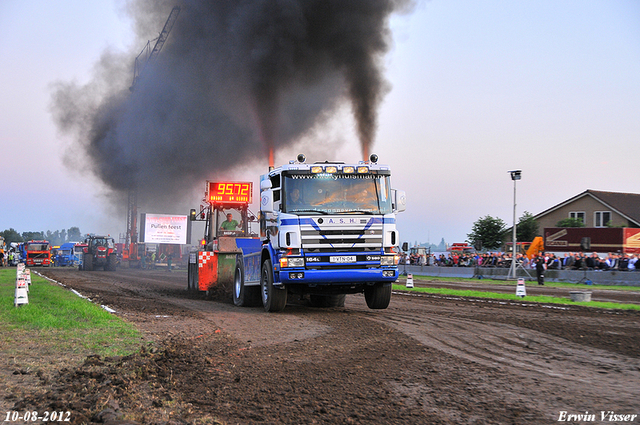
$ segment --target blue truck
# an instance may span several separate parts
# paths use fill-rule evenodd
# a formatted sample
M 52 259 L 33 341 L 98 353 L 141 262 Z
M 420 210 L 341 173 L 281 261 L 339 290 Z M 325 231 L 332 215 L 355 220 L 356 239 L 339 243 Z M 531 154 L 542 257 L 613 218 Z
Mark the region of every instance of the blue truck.
M 16 250 L 19 255 L 19 262 L 25 264 L 26 264 L 27 253 L 26 248 L 26 242 L 22 242 L 17 245 L 17 246 Z
M 63 243 L 58 249 L 56 257 L 55 262 L 57 266 L 65 267 L 68 266 L 74 266 L 78 264 L 78 260 L 75 254 L 74 249 L 76 242 Z
M 235 306 L 262 306 L 268 313 L 284 310 L 290 294 L 307 297 L 311 305 L 326 307 L 343 307 L 346 294 L 363 293 L 368 307 L 374 309 L 388 308 L 391 296 L 391 284 L 398 279 L 399 236 L 396 226 L 396 214 L 406 209 L 406 193 L 391 188 L 390 167 L 378 164 L 376 155 L 372 155 L 369 160 L 351 164 L 330 161 L 308 164 L 304 155 L 261 176 L 260 191 L 259 238 L 243 233 L 231 235 L 207 233 L 201 249 L 190 256 L 189 289 L 210 290 L 217 286 L 230 286 Z M 225 209 L 214 201 L 225 202 L 226 198 L 210 194 L 216 191 L 209 186 L 207 200 L 215 199 L 208 208 L 212 212 Z M 220 213 L 214 222 L 210 215 L 207 219 L 209 230 L 219 227 Z M 239 215 L 246 225 L 246 217 Z M 192 219 L 198 215 L 192 210 Z

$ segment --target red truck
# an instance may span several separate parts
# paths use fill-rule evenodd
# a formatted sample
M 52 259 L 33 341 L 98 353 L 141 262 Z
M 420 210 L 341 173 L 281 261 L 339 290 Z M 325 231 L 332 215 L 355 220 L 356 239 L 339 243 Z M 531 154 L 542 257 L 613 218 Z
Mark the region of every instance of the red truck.
M 47 267 L 51 265 L 50 242 L 42 240 L 38 241 L 37 240 L 33 240 L 25 243 L 26 259 L 26 266 L 43 266 Z

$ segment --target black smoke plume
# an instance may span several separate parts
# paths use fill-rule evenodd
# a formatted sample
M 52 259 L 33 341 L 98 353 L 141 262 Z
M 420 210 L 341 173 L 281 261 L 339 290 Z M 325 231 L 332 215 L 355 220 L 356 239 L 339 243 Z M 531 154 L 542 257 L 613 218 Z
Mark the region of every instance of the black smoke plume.
M 139 202 L 160 205 L 156 200 L 178 200 L 195 187 L 203 187 L 204 180 L 240 164 L 262 159 L 266 167 L 269 150 L 292 145 L 332 113 L 345 100 L 351 104 L 364 153 L 375 138 L 377 108 L 387 89 L 380 63 L 390 44 L 389 17 L 393 12 L 406 11 L 412 0 L 185 0 L 179 1 L 133 0 L 127 5 L 134 21 L 140 49 L 149 40 L 158 35 L 174 6 L 180 6 L 180 13 L 157 59 L 144 68 L 132 91 L 133 59 L 138 52 L 119 53 L 105 52 L 95 69 L 95 77 L 87 84 L 57 83 L 53 94 L 52 111 L 59 128 L 74 134 L 88 160 L 84 165 L 118 195 L 137 188 Z

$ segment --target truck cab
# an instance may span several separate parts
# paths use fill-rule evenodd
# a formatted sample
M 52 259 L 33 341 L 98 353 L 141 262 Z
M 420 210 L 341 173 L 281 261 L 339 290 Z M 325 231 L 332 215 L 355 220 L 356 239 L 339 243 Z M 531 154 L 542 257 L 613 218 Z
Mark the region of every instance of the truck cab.
M 74 242 L 68 242 L 70 243 L 65 243 L 60 246 L 57 251 L 56 258 L 56 265 L 62 267 L 71 266 L 75 266 L 74 255 L 74 246 L 77 244 Z
M 74 265 L 78 265 L 78 270 L 82 271 L 83 269 L 83 262 L 85 249 L 89 246 L 87 244 L 83 242 L 79 242 L 74 245 L 73 251 L 74 253 Z
M 303 154 L 296 160 L 273 170 L 261 177 L 261 204 L 260 237 L 263 243 L 261 273 L 261 292 L 263 304 L 267 311 L 277 311 L 284 308 L 288 293 L 310 295 L 312 303 L 338 305 L 344 301 L 344 294 L 364 292 L 368 307 L 375 309 L 387 308 L 390 300 L 391 285 L 398 277 L 398 253 L 399 236 L 396 226 L 396 213 L 405 210 L 406 200 L 405 192 L 392 189 L 390 179 L 391 172 L 389 166 L 377 164 L 377 156 L 372 155 L 369 161 L 350 164 L 332 161 L 308 164 Z
M 25 259 L 26 266 L 42 266 L 47 267 L 51 265 L 51 253 L 50 251 L 51 247 L 49 242 L 44 240 L 34 240 L 26 242 L 24 245 L 26 253 Z

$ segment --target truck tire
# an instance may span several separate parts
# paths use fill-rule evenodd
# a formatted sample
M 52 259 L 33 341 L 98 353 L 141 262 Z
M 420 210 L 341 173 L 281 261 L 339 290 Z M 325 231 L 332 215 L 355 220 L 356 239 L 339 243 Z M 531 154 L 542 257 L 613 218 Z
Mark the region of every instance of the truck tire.
M 327 308 L 344 307 L 345 300 L 346 298 L 346 294 L 323 295 L 315 294 L 310 294 L 310 305 L 314 307 Z
M 367 305 L 370 309 L 386 309 L 390 303 L 392 288 L 392 284 L 377 284 L 373 286 L 366 286 L 364 292 L 365 298 Z
M 287 301 L 287 292 L 286 288 L 276 288 L 273 284 L 273 274 L 270 260 L 266 259 L 262 266 L 261 272 L 260 289 L 263 306 L 266 312 L 277 312 L 281 311 L 285 308 Z
M 239 257 L 236 262 L 236 267 L 234 275 L 233 298 L 234 305 L 241 307 L 255 307 L 261 305 L 260 290 L 260 286 L 245 286 L 244 283 L 245 277 L 244 264 L 243 260 Z
M 93 256 L 90 254 L 84 254 L 83 261 L 83 270 L 88 271 L 93 271 Z

